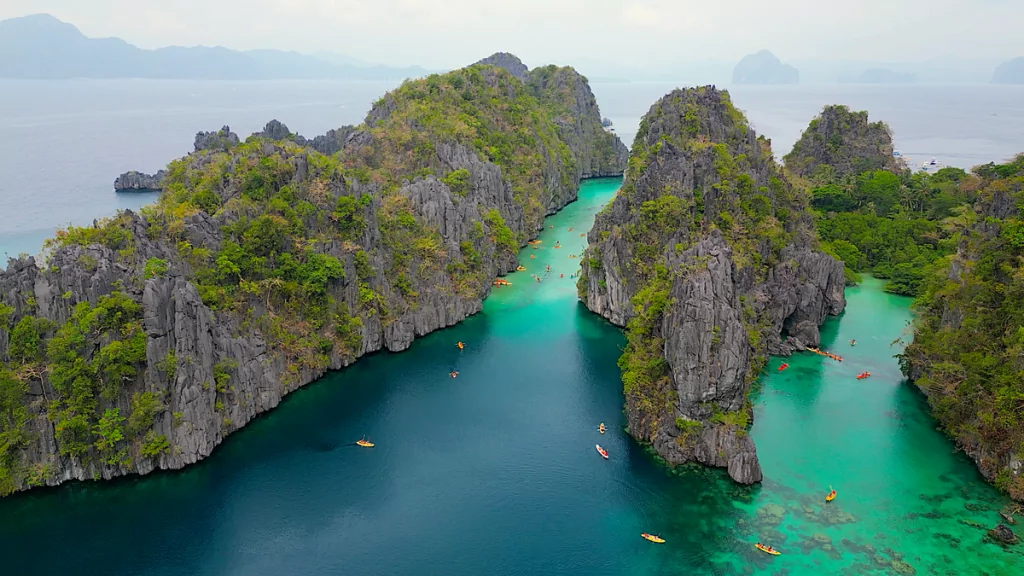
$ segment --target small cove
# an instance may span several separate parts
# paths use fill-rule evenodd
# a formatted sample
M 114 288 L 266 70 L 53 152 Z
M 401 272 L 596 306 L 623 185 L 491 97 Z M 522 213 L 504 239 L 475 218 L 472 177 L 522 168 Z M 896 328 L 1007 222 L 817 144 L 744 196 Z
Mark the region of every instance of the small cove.
M 883 293 L 880 279 L 847 290 L 848 312 L 823 326 L 823 347 L 845 357 L 841 364 L 813 354 L 795 354 L 787 371 L 776 371 L 781 359 L 772 359 L 756 392 L 753 430 L 766 479 L 762 487 L 736 487 L 721 471 L 692 468 L 667 471 L 626 435 L 617 361 L 622 333 L 578 304 L 573 274 L 595 213 L 614 196 L 617 179 L 585 181 L 579 200 L 548 220 L 537 249 L 527 246 L 519 256 L 526 271 L 509 275 L 512 287 L 496 288 L 480 313 L 457 326 L 419 339 L 406 353 L 373 355 L 290 396 L 279 408 L 234 435 L 207 460 L 186 470 L 109 483 L 81 483 L 0 500 L 0 550 L 13 574 L 143 574 L 147 575 L 266 574 L 609 574 L 897 574 L 909 564 L 918 574 L 1010 574 L 1024 567 L 1024 555 L 984 542 L 984 530 L 999 521 L 996 512 L 1005 502 L 935 428 L 922 397 L 901 379 L 892 340 L 906 337 L 910 300 Z M 753 549 L 756 540 L 774 544 L 784 555 L 772 558 Z M 654 546 L 638 537 L 644 531 L 660 534 L 668 543 Z M 368 451 L 349 444 L 365 434 L 377 445 Z M 840 493 L 834 504 L 823 503 L 829 484 Z M 595 442 L 610 450 L 608 462 L 596 455 Z M 873 376 L 861 382 L 853 376 L 866 368 Z

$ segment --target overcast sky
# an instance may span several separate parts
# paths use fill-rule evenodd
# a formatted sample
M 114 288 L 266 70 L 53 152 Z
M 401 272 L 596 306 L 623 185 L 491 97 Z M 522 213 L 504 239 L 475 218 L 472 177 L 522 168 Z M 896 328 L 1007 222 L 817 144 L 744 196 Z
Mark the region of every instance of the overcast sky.
M 0 0 L 0 19 L 45 12 L 78 26 L 88 37 L 118 36 L 145 49 L 171 45 L 220 45 L 238 49 L 273 48 L 305 52 L 332 51 L 369 61 L 395 65 L 418 64 L 434 68 L 457 67 L 496 51 L 512 51 L 530 65 L 588 60 L 641 68 L 708 59 L 735 60 L 756 49 L 767 48 L 783 59 L 920 60 L 945 57 L 1001 59 L 1024 55 L 1024 0 Z

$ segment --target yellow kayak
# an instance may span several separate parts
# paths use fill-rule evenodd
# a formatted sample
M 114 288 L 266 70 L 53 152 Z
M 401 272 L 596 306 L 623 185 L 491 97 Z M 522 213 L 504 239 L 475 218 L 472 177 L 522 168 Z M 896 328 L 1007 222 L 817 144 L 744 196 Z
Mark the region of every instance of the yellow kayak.
M 647 540 L 656 543 L 665 543 L 665 540 L 656 535 L 652 535 L 647 533 L 642 533 L 641 536 Z
M 837 494 L 834 491 L 830 493 L 825 497 L 826 502 L 831 502 L 835 498 Z
M 523 266 L 519 266 L 515 269 L 518 271 L 524 271 L 527 269 Z
M 777 550 L 771 549 L 759 543 L 755 544 L 755 546 L 758 549 L 766 553 L 773 555 L 781 555 Z
M 355 443 L 359 446 L 364 447 L 374 447 L 374 444 L 366 440 L 360 440 Z

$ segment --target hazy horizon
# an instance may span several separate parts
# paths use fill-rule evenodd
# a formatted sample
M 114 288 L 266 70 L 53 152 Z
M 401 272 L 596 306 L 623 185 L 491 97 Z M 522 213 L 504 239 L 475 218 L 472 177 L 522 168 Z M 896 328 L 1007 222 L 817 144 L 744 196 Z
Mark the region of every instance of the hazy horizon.
M 785 62 L 848 61 L 856 63 L 1005 61 L 1024 54 L 1016 35 L 1024 25 L 1024 5 L 1008 0 L 869 0 L 828 7 L 815 0 L 778 0 L 769 4 L 755 0 L 728 0 L 715 4 L 685 0 L 447 0 L 442 10 L 437 3 L 419 0 L 168 0 L 157 6 L 126 0 L 7 0 L 0 5 L 0 20 L 45 12 L 78 27 L 87 37 L 116 37 L 146 49 L 168 46 L 222 46 L 236 50 L 275 49 L 305 53 L 334 52 L 367 62 L 392 66 L 418 65 L 432 69 L 455 69 L 497 51 L 513 52 L 528 65 L 587 63 L 607 70 L 673 67 L 694 63 L 735 62 L 748 53 L 767 48 Z

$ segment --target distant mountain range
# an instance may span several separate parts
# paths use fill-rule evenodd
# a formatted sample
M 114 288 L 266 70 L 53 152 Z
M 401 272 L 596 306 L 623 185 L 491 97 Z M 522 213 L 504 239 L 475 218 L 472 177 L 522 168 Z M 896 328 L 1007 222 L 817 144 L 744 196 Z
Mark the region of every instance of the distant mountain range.
M 430 72 L 420 67 L 396 68 L 371 65 L 342 55 L 323 53 L 316 56 L 277 50 L 238 51 L 220 47 L 170 47 L 148 50 L 134 46 L 119 38 L 87 38 L 73 25 L 46 14 L 41 14 L 0 21 L 0 77 L 35 79 L 99 78 L 204 79 L 231 80 L 318 79 L 393 80 L 425 76 Z

